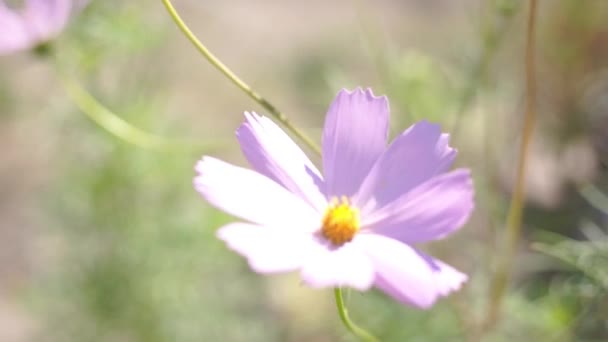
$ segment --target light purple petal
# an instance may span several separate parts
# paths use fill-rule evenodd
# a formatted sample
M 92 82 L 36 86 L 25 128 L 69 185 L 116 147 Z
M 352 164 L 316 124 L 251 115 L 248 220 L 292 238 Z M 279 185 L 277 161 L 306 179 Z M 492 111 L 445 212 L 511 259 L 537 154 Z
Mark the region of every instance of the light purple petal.
M 373 234 L 359 234 L 356 244 L 366 251 L 373 263 L 376 273 L 375 286 L 402 303 L 413 305 L 422 308 L 427 308 L 433 305 L 440 293 L 435 283 L 436 279 L 433 269 L 425 259 L 419 255 L 417 251 L 405 244 L 393 239 Z
M 217 234 L 220 239 L 226 242 L 230 249 L 247 258 L 249 264 L 253 270 L 259 273 L 272 273 L 293 271 L 299 269 L 304 263 L 311 250 L 315 247 L 316 242 L 312 241 L 312 234 L 308 234 L 300 232 L 294 232 L 288 229 L 272 228 L 243 223 L 233 223 L 220 228 Z
M 425 121 L 421 121 L 413 125 L 400 135 L 393 142 L 377 161 L 365 179 L 356 197 L 355 201 L 366 210 L 383 206 L 420 184 L 436 175 L 447 171 L 451 165 L 456 155 L 456 151 L 448 146 L 448 134 L 441 134 L 440 126 Z
M 0 39 L 0 54 L 6 54 L 31 48 L 39 44 L 54 38 L 65 26 L 70 16 L 72 9 L 79 6 L 75 6 L 71 0 L 26 0 L 22 9 L 17 11 L 13 11 L 6 6 L 4 2 L 0 2 Z
M 355 194 L 371 167 L 386 147 L 389 119 L 389 106 L 386 97 L 375 97 L 370 89 L 363 91 L 360 87 L 352 92 L 344 90 L 340 91 L 328 110 L 323 133 L 323 168 L 325 179 L 327 196 L 351 196 Z
M 45 41 L 54 38 L 65 26 L 68 20 L 72 6 L 72 0 L 26 0 L 26 4 L 22 14 L 24 19 L 28 26 L 29 33 L 39 41 Z
M 20 50 L 28 48 L 32 44 L 31 40 L 26 31 L 23 20 L 19 14 L 9 8 L 0 0 L 0 55 L 8 54 Z
M 211 157 L 205 157 L 195 165 L 198 173 L 194 180 L 195 188 L 214 206 L 228 213 L 261 225 L 291 230 L 310 231 L 318 229 L 320 222 L 320 215 L 309 205 L 299 197 L 268 178 L 254 171 L 232 165 Z
M 268 118 L 252 113 L 245 113 L 246 122 L 241 125 L 237 131 L 237 135 L 242 151 L 249 162 L 255 170 L 279 183 L 292 192 L 299 195 L 321 213 L 326 209 L 327 202 L 320 188 L 324 185 L 319 171 L 303 152 L 284 131 Z
M 311 254 L 301 270 L 301 275 L 304 283 L 314 288 L 337 287 L 351 287 L 363 291 L 368 289 L 373 285 L 374 277 L 374 270 L 371 262 L 368 256 L 361 251 L 355 244 L 351 242 L 337 248 L 329 246 L 318 245 L 314 253 Z
M 459 290 L 468 279 L 467 275 L 446 264 L 441 261 L 436 259 L 421 252 L 417 252 L 421 257 L 425 259 L 433 271 L 435 285 L 439 295 L 446 296 L 452 292 Z
M 423 242 L 442 238 L 461 227 L 467 220 L 473 209 L 473 187 L 469 170 L 460 169 L 437 176 L 418 186 L 385 206 L 362 218 L 362 227 L 375 233 L 384 235 L 408 243 Z

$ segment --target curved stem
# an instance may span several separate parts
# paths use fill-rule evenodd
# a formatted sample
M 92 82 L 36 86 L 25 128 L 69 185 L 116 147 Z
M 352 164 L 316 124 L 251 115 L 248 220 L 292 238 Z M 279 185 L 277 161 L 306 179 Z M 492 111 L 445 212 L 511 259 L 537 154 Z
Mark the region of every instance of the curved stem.
M 168 12 L 178 27 L 199 52 L 217 69 L 221 72 L 234 84 L 251 98 L 265 109 L 312 150 L 319 155 L 321 155 L 321 150 L 311 139 L 293 125 L 286 116 L 243 81 L 215 56 L 211 52 L 194 34 L 185 23 L 174 8 L 170 0 L 162 0 Z M 347 329 L 362 340 L 372 342 L 378 341 L 375 337 L 363 329 L 354 324 L 348 316 L 347 310 L 343 298 L 341 288 L 335 288 L 334 292 L 336 303 L 340 317 Z
M 350 320 L 344 301 L 341 288 L 335 288 L 334 291 L 335 299 L 339 314 L 342 321 L 348 330 L 356 336 L 363 341 L 374 342 L 380 341 L 371 334 L 365 330 L 359 327 L 354 323 Z
M 61 82 L 67 94 L 80 110 L 88 116 L 94 122 L 111 134 L 126 142 L 143 148 L 157 150 L 182 147 L 187 146 L 197 146 L 191 142 L 181 141 L 174 141 L 144 131 L 130 124 L 105 107 L 75 81 L 69 77 L 62 74 L 58 73 Z
M 162 0 L 162 1 L 171 17 L 182 32 L 195 47 L 212 65 L 226 76 L 230 81 L 270 113 L 274 117 L 284 125 L 291 132 L 318 154 L 320 154 L 320 149 L 310 138 L 292 124 L 287 117 L 274 106 L 254 90 L 234 73 L 213 54 L 194 34 L 184 22 L 172 4 L 170 0 Z
M 526 93 L 526 109 L 515 185 L 506 224 L 507 236 L 505 257 L 494 276 L 490 290 L 489 312 L 485 323 L 484 330 L 490 329 L 497 322 L 503 297 L 508 285 L 521 234 L 522 219 L 525 190 L 525 175 L 528 152 L 536 119 L 536 96 L 535 45 L 535 35 L 537 0 L 530 0 L 530 4 L 527 25 L 525 65 Z

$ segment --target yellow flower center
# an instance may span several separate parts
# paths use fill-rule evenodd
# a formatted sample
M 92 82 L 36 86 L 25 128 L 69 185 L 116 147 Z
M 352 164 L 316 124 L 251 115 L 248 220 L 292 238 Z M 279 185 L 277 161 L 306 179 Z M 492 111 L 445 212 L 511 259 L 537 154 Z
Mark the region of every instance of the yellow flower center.
M 351 241 L 359 230 L 360 226 L 359 217 L 359 212 L 357 208 L 353 207 L 347 197 L 344 196 L 339 199 L 334 197 L 330 202 L 322 221 L 321 235 L 337 246 L 343 245 L 345 243 Z

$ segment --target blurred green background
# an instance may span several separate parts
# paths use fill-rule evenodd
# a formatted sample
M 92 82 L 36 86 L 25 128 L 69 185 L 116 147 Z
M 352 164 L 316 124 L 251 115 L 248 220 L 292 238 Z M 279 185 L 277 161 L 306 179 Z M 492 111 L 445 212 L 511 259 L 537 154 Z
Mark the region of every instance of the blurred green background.
M 177 30 L 160 1 L 92 1 L 53 45 L 57 62 L 26 52 L 0 58 L 0 341 L 353 341 L 339 321 L 330 291 L 314 291 L 301 285 L 297 275 L 262 277 L 251 272 L 243 259 L 227 250 L 214 231 L 231 218 L 207 206 L 192 187 L 193 164 L 205 153 L 245 166 L 233 134 L 246 109 L 266 113 L 212 68 Z M 504 224 L 514 178 L 523 114 L 524 36 L 527 1 L 492 0 L 312 1 L 304 2 L 175 0 L 175 5 L 201 40 L 238 74 L 293 119 L 298 126 L 319 141 L 326 108 L 339 89 L 366 86 L 390 97 L 392 137 L 422 117 L 442 124 L 459 150 L 458 166 L 471 167 L 475 181 L 477 210 L 468 224 L 453 237 L 427 247 L 436 255 L 471 275 L 465 288 L 426 312 L 403 306 L 376 292 L 348 292 L 347 303 L 354 320 L 386 341 L 602 341 L 608 340 L 608 195 L 608 172 L 608 1 L 550 0 L 540 2 L 537 35 L 539 93 L 538 120 L 529 161 L 523 240 L 500 321 L 490 330 L 481 326 L 487 311 L 489 283 L 504 244 Z M 188 144 L 164 150 L 145 149 L 123 142 L 94 124 L 71 102 L 56 75 L 57 64 L 71 74 L 103 104 L 136 127 Z

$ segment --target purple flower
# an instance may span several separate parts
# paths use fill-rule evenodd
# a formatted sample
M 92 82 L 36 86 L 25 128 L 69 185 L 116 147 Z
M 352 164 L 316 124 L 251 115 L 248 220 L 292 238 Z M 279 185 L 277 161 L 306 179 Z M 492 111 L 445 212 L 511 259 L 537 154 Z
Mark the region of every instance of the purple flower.
M 23 50 L 27 50 L 49 41 L 56 37 L 65 27 L 69 19 L 71 12 L 81 8 L 87 2 L 82 0 L 26 0 L 22 9 L 18 10 L 14 10 L 8 7 L 4 1 L 0 0 L 0 55 L 8 54 Z
M 440 297 L 458 289 L 467 280 L 467 276 L 448 265 L 417 250 L 413 245 L 443 238 L 460 228 L 467 220 L 473 208 L 473 188 L 469 171 L 462 169 L 448 172 L 457 152 L 448 145 L 448 135 L 441 133 L 439 126 L 423 121 L 411 126 L 386 147 L 389 122 L 389 108 L 387 97 L 375 97 L 371 91 L 358 88 L 352 92 L 342 90 L 332 104 L 327 114 L 323 135 L 322 148 L 323 175 L 292 140 L 271 120 L 253 113 L 245 113 L 246 120 L 236 132 L 244 155 L 255 171 L 231 165 L 211 157 L 203 157 L 196 166 L 195 187 L 212 205 L 247 222 L 234 222 L 219 229 L 218 235 L 230 248 L 247 258 L 252 269 L 260 273 L 299 271 L 304 283 L 312 287 L 351 287 L 361 291 L 374 286 L 401 302 L 427 309 Z

